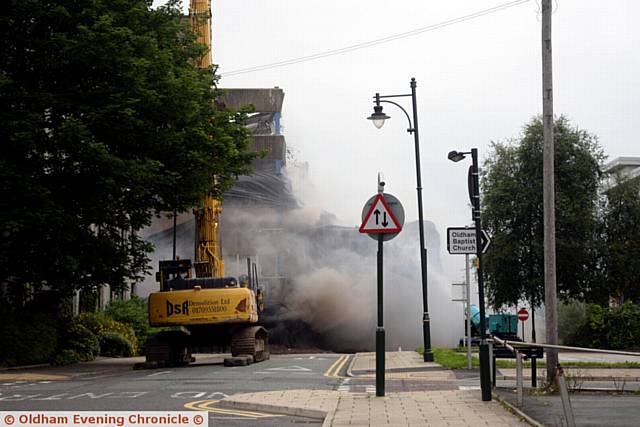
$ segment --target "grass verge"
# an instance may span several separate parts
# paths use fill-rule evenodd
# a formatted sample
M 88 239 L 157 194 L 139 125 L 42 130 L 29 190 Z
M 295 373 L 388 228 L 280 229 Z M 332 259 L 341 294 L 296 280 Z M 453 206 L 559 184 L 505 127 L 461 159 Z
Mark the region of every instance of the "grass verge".
M 457 349 L 439 348 L 433 348 L 434 357 L 434 361 L 450 369 L 461 369 L 467 367 L 467 359 L 466 352 L 458 351 Z M 563 367 L 598 368 L 640 368 L 640 363 L 636 362 L 578 362 L 567 362 L 563 363 Z M 495 361 L 497 367 L 508 368 L 515 368 L 516 364 L 515 360 L 509 359 L 499 359 Z M 546 362 L 542 360 L 537 360 L 537 368 L 546 368 Z M 472 367 L 479 367 L 479 359 L 476 357 L 472 357 Z M 530 367 L 532 362 L 524 360 L 523 367 Z M 422 347 L 418 347 L 415 351 L 422 355 L 424 352 Z
M 459 369 L 467 367 L 467 358 L 466 354 L 458 353 L 454 349 L 440 348 L 433 348 L 432 350 L 434 354 L 434 361 L 439 364 L 450 369 Z M 476 358 L 472 358 L 472 367 L 479 367 L 479 360 Z M 423 348 L 419 348 L 415 350 L 422 355 L 424 352 Z

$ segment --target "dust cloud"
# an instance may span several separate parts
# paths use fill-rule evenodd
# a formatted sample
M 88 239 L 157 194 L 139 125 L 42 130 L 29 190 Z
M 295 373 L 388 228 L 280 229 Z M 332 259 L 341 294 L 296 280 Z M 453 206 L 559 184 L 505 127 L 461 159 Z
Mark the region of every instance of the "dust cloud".
M 294 346 L 298 343 L 319 340 L 318 347 L 336 351 L 374 350 L 376 321 L 376 277 L 377 243 L 368 236 L 360 234 L 357 228 L 336 225 L 336 218 L 331 213 L 311 207 L 291 208 L 263 207 L 249 201 L 225 200 L 222 216 L 222 241 L 227 275 L 238 276 L 247 272 L 247 256 L 257 263 L 260 282 L 265 287 L 267 312 L 264 320 L 283 343 Z M 395 350 L 399 347 L 410 350 L 422 345 L 422 292 L 417 222 L 405 224 L 403 231 L 394 239 L 384 244 L 384 321 L 387 349 Z M 432 340 L 433 346 L 455 346 L 463 333 L 462 306 L 451 302 L 449 282 L 442 275 L 440 237 L 433 223 L 424 221 L 428 255 L 428 282 Z M 185 259 L 193 256 L 194 221 L 184 216 L 178 227 L 178 255 Z M 169 228 L 146 237 L 156 246 L 152 266 L 157 269 L 157 260 L 171 258 L 172 232 Z M 137 291 L 142 297 L 158 289 L 157 284 L 148 279 Z
M 232 206 L 225 209 L 222 228 L 229 272 L 234 264 L 233 247 L 244 249 L 241 253 L 258 259 L 261 281 L 266 284 L 268 300 L 279 309 L 272 315 L 281 320 L 299 320 L 323 337 L 326 346 L 334 350 L 373 350 L 376 323 L 377 243 L 370 237 L 360 234 L 356 228 L 336 225 L 334 216 L 319 209 L 305 208 L 283 211 Z M 394 239 L 384 244 L 383 254 L 384 272 L 384 323 L 387 333 L 387 349 L 413 349 L 422 344 L 422 289 L 420 269 L 418 222 L 406 224 L 404 230 Z M 428 254 L 428 283 L 433 345 L 454 346 L 463 333 L 462 307 L 451 301 L 449 284 L 443 276 L 440 261 L 440 238 L 433 224 L 425 220 L 425 230 Z M 241 260 L 234 274 L 241 274 L 244 268 Z M 238 244 L 238 239 L 248 245 Z

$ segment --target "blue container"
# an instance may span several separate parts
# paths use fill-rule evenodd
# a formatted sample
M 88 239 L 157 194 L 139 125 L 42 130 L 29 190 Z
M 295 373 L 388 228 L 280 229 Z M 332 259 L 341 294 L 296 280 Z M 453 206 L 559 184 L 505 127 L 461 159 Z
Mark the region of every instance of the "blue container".
M 489 317 L 489 332 L 492 334 L 516 334 L 518 329 L 517 323 L 518 321 L 516 314 L 490 314 Z

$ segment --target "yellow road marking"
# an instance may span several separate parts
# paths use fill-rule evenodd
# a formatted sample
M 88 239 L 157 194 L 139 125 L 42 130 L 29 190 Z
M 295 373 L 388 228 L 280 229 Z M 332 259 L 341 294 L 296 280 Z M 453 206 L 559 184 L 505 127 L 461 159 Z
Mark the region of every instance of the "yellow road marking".
M 339 374 L 350 358 L 350 356 L 346 355 L 342 362 L 338 367 L 335 372 L 335 376 L 337 377 L 341 377 Z
M 341 356 L 331 365 L 330 366 L 324 374 L 324 376 L 328 376 L 326 377 L 332 376 L 331 373 L 336 365 L 341 361 L 344 356 L 345 355 Z
M 0 374 L 0 381 L 7 381 L 11 380 L 16 381 L 47 381 L 68 380 L 69 376 L 62 375 L 40 374 L 28 373 L 7 373 L 3 374 Z
M 232 409 L 218 408 L 212 406 L 219 402 L 219 400 L 204 400 L 202 401 L 197 401 L 186 403 L 184 406 L 189 409 L 227 415 L 233 415 L 250 418 L 255 418 L 278 417 L 283 415 L 276 414 Z
M 253 417 L 268 417 L 273 415 L 267 413 L 243 410 L 221 408 L 211 407 L 215 404 L 220 400 L 214 400 L 212 401 L 206 401 L 198 405 L 203 409 L 205 409 L 209 411 L 213 411 L 219 413 L 225 413 Z
M 324 376 L 329 377 L 336 377 L 340 378 L 339 372 L 340 372 L 346 363 L 349 359 L 350 355 L 342 355 L 330 366 L 324 374 Z

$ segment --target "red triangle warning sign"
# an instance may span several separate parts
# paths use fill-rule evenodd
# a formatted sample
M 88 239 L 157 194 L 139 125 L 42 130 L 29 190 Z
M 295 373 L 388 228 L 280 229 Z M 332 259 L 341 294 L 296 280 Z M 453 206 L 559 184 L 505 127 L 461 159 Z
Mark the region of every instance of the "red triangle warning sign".
M 359 229 L 360 233 L 378 234 L 385 233 L 396 233 L 401 231 L 401 226 L 384 198 L 382 194 L 378 194 L 374 199 L 370 208 L 366 214 L 362 223 Z

